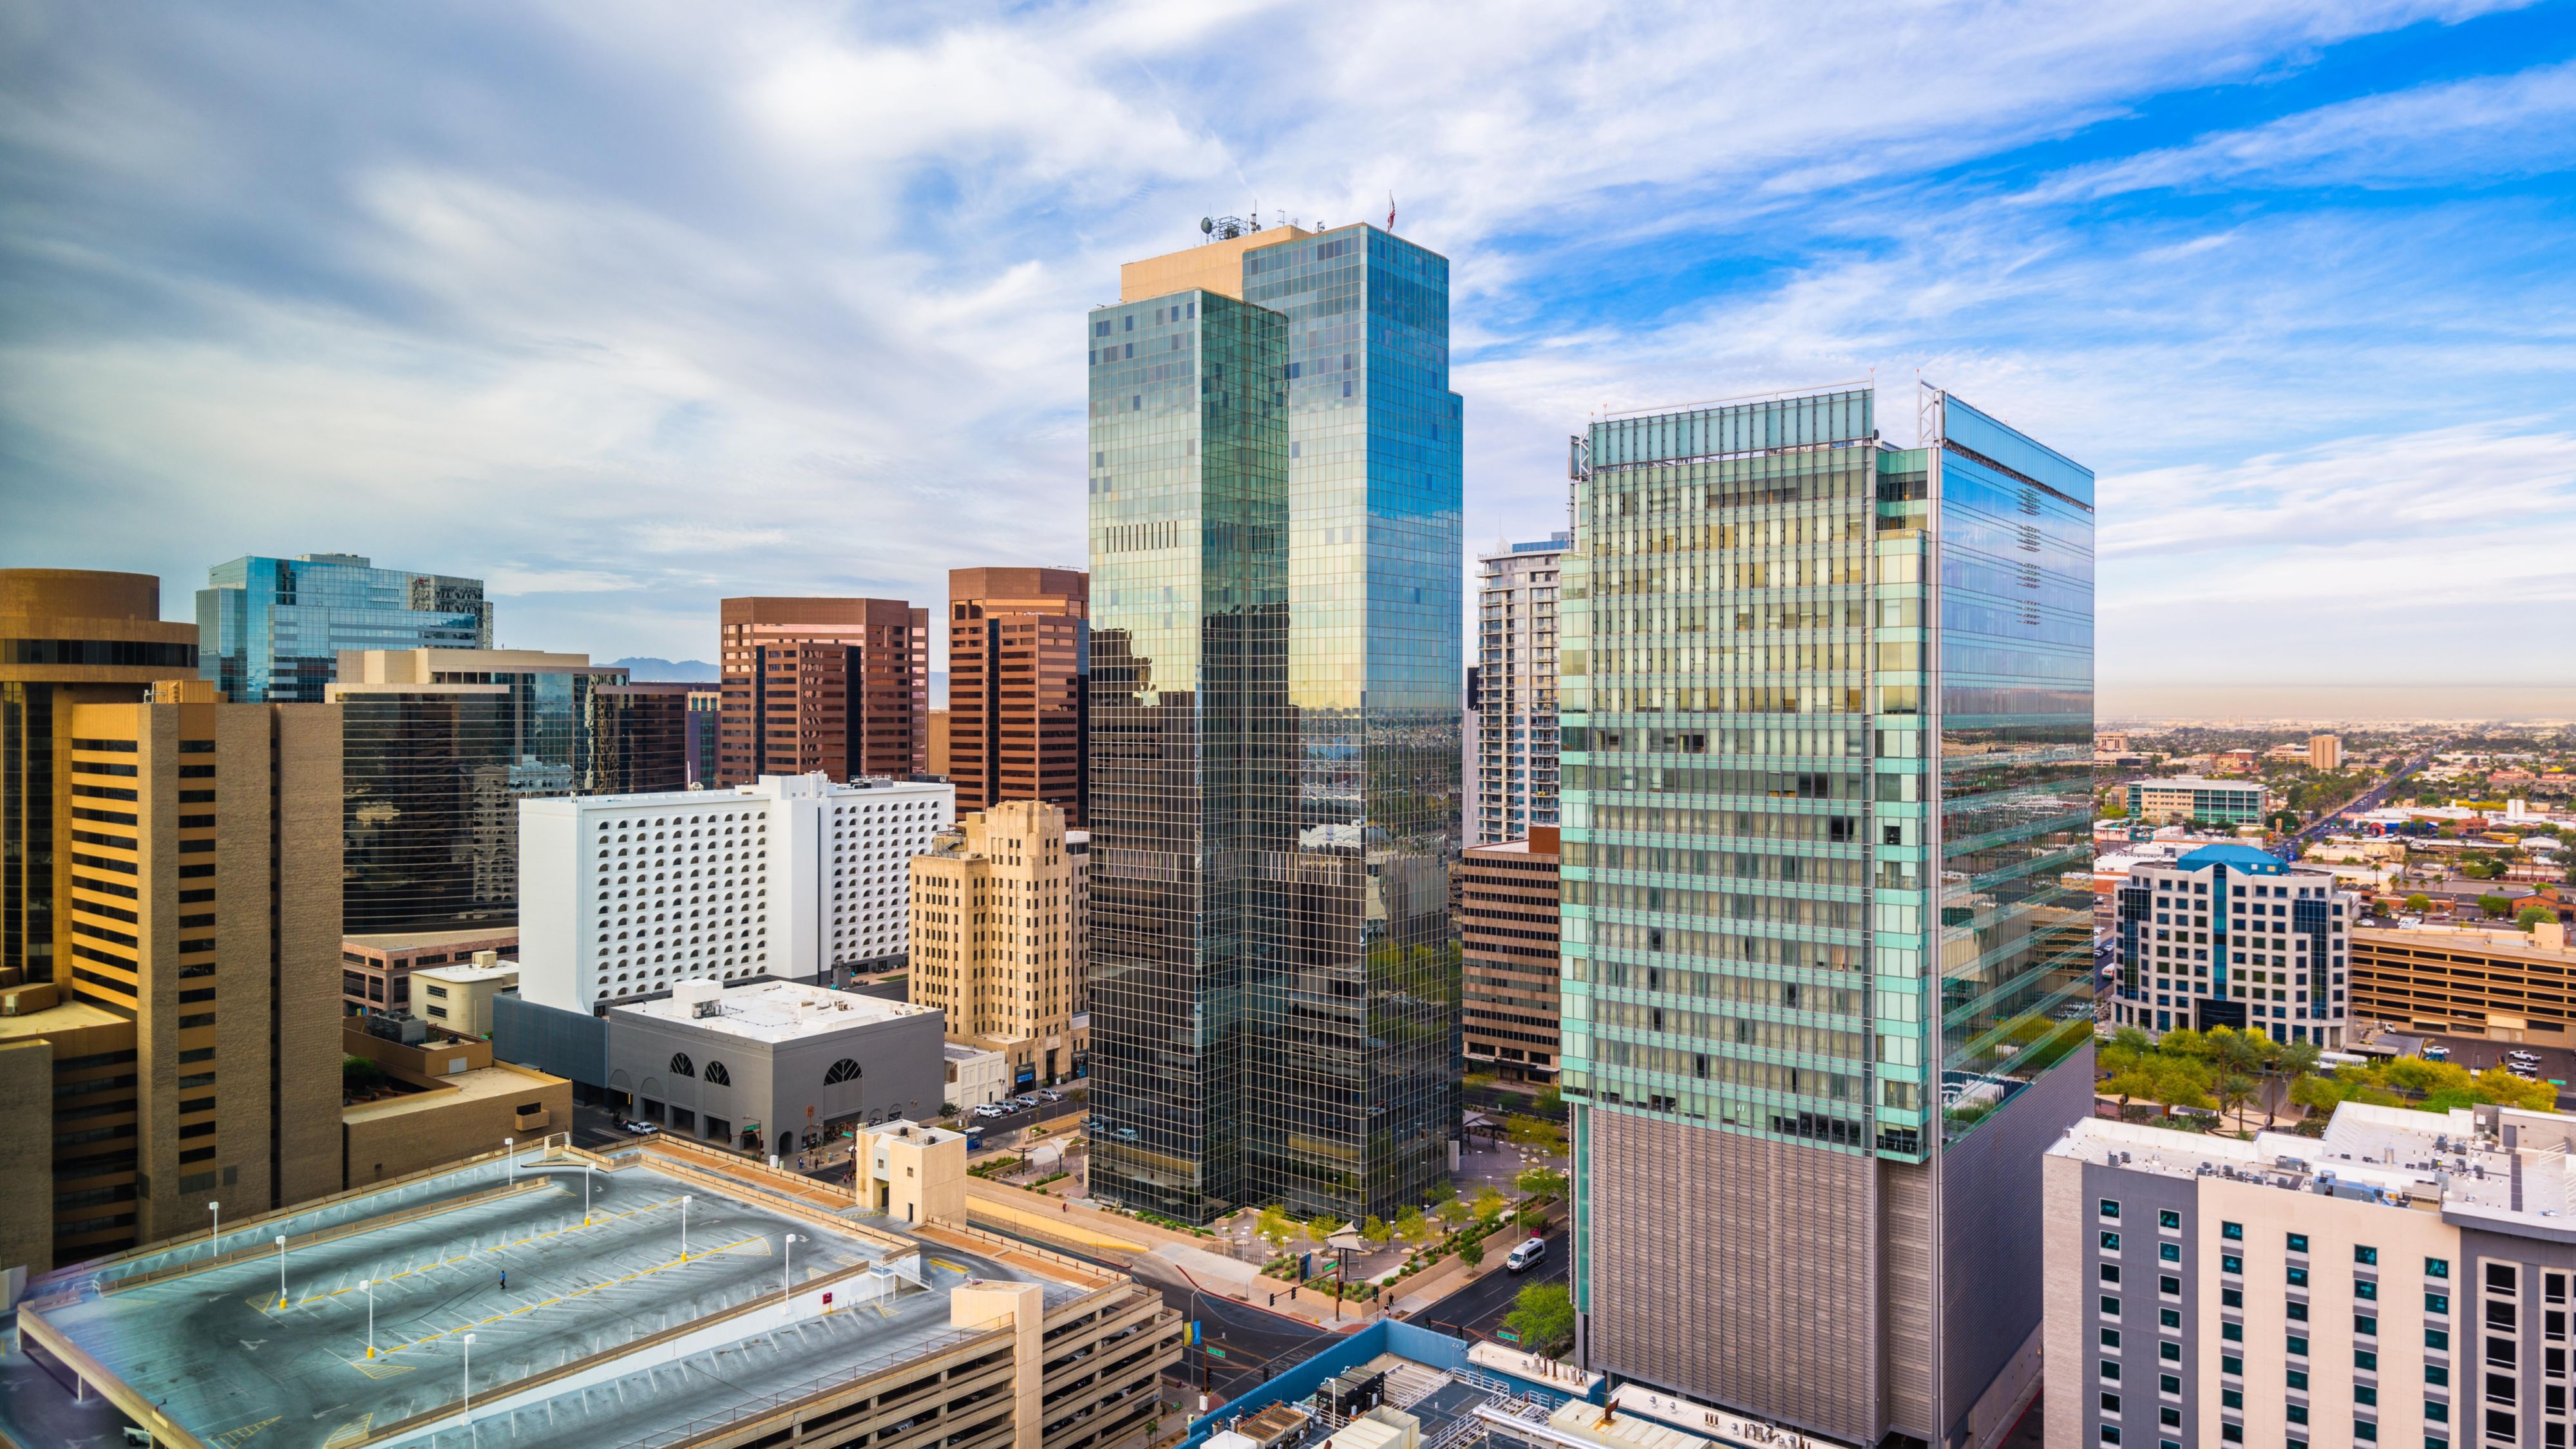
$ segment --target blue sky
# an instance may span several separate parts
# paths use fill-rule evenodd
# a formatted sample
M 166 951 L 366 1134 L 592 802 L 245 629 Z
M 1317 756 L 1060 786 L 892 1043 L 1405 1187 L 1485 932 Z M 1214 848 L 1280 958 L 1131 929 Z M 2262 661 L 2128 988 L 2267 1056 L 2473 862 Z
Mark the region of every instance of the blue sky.
M 1114 296 L 1117 261 L 1190 244 L 1205 213 L 1382 220 L 1453 259 L 1454 383 L 1467 399 L 1468 538 L 1475 548 L 1560 526 L 1564 439 L 1590 412 L 1877 376 L 1902 442 L 1918 372 L 2096 467 L 2101 476 L 2100 676 L 2105 707 L 2226 707 L 2236 690 L 2416 684 L 2430 713 L 2465 688 L 2576 681 L 2576 35 L 2576 2 L 1681 5 L 1151 3 L 1135 5 L 247 5 L 161 9 L 0 1 L 0 560 L 160 573 L 166 614 L 184 616 L 208 565 L 247 552 L 344 551 L 491 581 L 508 645 L 707 658 L 723 593 L 877 592 L 937 605 L 949 566 L 1082 561 L 1082 312 Z

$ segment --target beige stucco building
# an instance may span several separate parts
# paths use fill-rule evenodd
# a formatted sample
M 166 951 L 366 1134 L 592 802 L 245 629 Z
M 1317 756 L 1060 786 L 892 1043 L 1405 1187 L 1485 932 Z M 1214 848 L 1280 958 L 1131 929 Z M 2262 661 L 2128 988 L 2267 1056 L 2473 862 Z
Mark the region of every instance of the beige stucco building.
M 505 1142 L 525 1144 L 572 1126 L 571 1082 L 530 1068 L 495 1061 L 488 1042 L 437 1039 L 415 1046 L 344 1028 L 341 1043 L 344 1053 L 374 1061 L 389 1078 L 384 1091 L 345 1101 L 340 1112 L 342 1140 L 341 1187 L 356 1188 L 437 1168 L 504 1148 Z
M 1009 801 L 963 819 L 911 862 L 911 1001 L 944 1011 L 949 1040 L 1002 1053 L 1010 1063 L 1014 1087 L 1054 1082 L 1072 1074 L 1076 1048 L 1073 1021 L 1086 948 L 1081 874 L 1086 859 L 1068 848 L 1065 812 L 1041 801 Z

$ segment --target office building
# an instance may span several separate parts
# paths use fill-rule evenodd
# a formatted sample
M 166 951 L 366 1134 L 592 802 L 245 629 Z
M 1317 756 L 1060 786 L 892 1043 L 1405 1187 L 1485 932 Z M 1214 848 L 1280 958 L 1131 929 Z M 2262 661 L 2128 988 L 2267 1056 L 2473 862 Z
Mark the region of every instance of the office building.
M 950 711 L 944 708 L 927 711 L 927 729 L 925 755 L 925 775 L 932 779 L 945 780 L 950 779 L 952 763 L 950 751 L 951 723 Z
M 753 783 L 760 776 L 824 773 L 839 781 L 869 776 L 907 778 L 925 772 L 929 642 L 927 612 L 892 599 L 748 597 L 721 600 L 722 723 L 715 784 L 728 787 Z
M 1525 839 L 1533 828 L 1558 824 L 1558 601 L 1560 564 L 1571 535 L 1560 532 L 1543 541 L 1520 543 L 1480 559 L 1476 692 L 1478 720 L 1471 844 Z
M 1464 1056 L 1471 1067 L 1518 1080 L 1554 1081 L 1560 1049 L 1560 843 L 1558 827 L 1540 826 L 1525 839 L 1469 848 L 1460 862 L 1458 916 L 1464 965 L 1463 998 Z
M 536 1144 L 550 1133 L 570 1131 L 573 1093 L 569 1081 L 522 1065 L 496 1060 L 490 1042 L 435 1033 L 410 1043 L 351 1024 L 335 1044 L 342 1056 L 372 1063 L 376 1072 L 351 1076 L 339 1116 L 340 1190 L 355 1189 L 433 1171 L 519 1143 Z
M 481 954 L 515 959 L 518 951 L 518 929 L 486 927 L 451 931 L 410 931 L 345 936 L 341 943 L 342 1004 L 345 1015 L 416 1013 L 411 980 L 420 969 L 472 961 Z
M 2558 1046 L 2576 1045 L 2569 1035 L 2572 990 L 2576 990 L 2576 950 L 2569 949 L 2567 923 L 2556 919 L 2538 923 L 2532 931 L 2427 924 L 2396 928 L 2362 928 L 2351 933 L 2352 1016 L 2387 1023 L 2400 1030 Z
M 2576 1118 L 2488 1105 L 2436 1112 L 2349 1102 L 2337 1107 L 2321 1138 L 2261 1131 L 2251 1141 L 2106 1120 L 2082 1120 L 2046 1155 L 2043 1269 L 2047 1310 L 2045 1443 L 2054 1446 L 2416 1446 L 2566 1446 L 2569 1442 L 2570 1260 L 2566 1219 Z
M 764 778 L 753 785 L 665 794 L 531 799 L 519 804 L 522 998 L 544 1007 L 589 1014 L 622 1002 L 667 993 L 677 981 L 700 977 L 725 982 L 762 976 L 837 984 L 855 970 L 880 970 L 900 962 L 907 946 L 908 861 L 954 820 L 954 791 L 944 784 L 867 780 L 843 784 L 818 775 Z
M 1459 965 L 1445 894 L 1460 835 L 1460 399 L 1448 389 L 1447 260 L 1365 225 L 1320 232 L 1211 223 L 1210 244 L 1122 267 L 1121 302 L 1089 314 L 1091 610 L 1091 1016 L 1092 1192 L 1121 1204 L 1199 1222 L 1248 1203 L 1283 1203 L 1302 1215 L 1389 1215 L 1444 1179 L 1458 1120 Z
M 57 830 L 67 821 L 73 793 L 67 784 L 73 707 L 85 702 L 132 702 L 157 681 L 195 675 L 198 666 L 195 626 L 159 620 L 159 581 L 151 575 L 51 569 L 0 569 L 0 986 L 56 979 L 57 903 L 68 889 L 69 860 L 56 854 Z
M 608 1084 L 612 1106 L 675 1133 L 754 1153 L 790 1154 L 838 1135 L 841 1127 L 936 1114 L 943 1100 L 945 1068 L 941 1020 L 935 1011 L 899 1002 L 777 980 L 730 986 L 704 977 L 677 982 L 665 998 L 616 1006 L 607 1013 Z
M 1481 672 L 1478 666 L 1470 665 L 1466 671 L 1461 724 L 1462 798 L 1467 813 L 1463 828 L 1462 843 L 1471 845 L 1479 842 L 1479 827 L 1474 816 L 1474 805 L 1479 796 L 1478 780 L 1483 738 Z
M 14 1160 L 9 1218 L 50 1225 L 49 1252 L 16 1244 L 38 1268 L 196 1229 L 214 1198 L 251 1213 L 329 1193 L 338 1187 L 337 1096 L 337 722 L 323 706 L 217 703 L 211 686 L 190 676 L 158 683 L 147 701 L 72 705 L 56 853 L 62 864 L 55 980 L 18 987 L 1 1036 L 25 1104 L 53 1104 L 20 1114 L 19 1133 L 51 1131 Z
M 688 695 L 684 745 L 687 762 L 685 784 L 690 787 L 710 787 L 714 785 L 718 768 L 718 747 L 721 730 L 721 688 L 716 685 L 693 685 Z
M 1013 1093 L 1011 1064 L 1002 1052 L 965 1045 L 952 1039 L 944 1043 L 945 1086 L 943 1106 L 963 1112 L 979 1105 L 996 1104 Z
M 2254 780 L 2230 781 L 2196 777 L 2181 777 L 2157 780 L 2135 781 L 2126 785 L 2129 819 L 2147 825 L 2183 824 L 2187 825 L 2228 826 L 2262 823 L 2268 807 L 2268 789 Z
M 581 779 L 581 793 L 656 793 L 686 789 L 691 781 L 690 701 L 705 687 L 688 683 L 624 681 L 599 685 L 590 690 L 584 731 L 590 762 Z
M 2196 849 L 2170 862 L 2140 861 L 2116 890 L 2114 948 L 2119 975 L 2112 1003 L 2111 1022 L 2158 1034 L 2176 1028 L 2260 1030 L 2279 1041 L 2311 1041 L 2332 1049 L 2344 1045 L 2352 1012 L 2347 978 L 2360 899 L 2326 871 L 2297 869 L 2265 852 L 2234 843 Z
M 518 968 L 515 961 L 503 961 L 487 950 L 456 964 L 423 968 L 417 975 L 420 997 L 415 1015 L 430 1030 L 470 1038 L 488 1038 L 493 1030 L 492 998 L 517 990 Z
M 2338 734 L 2312 734 L 2307 745 L 2307 761 L 2311 768 L 2320 771 L 2338 771 L 2342 765 L 2342 743 Z
M 492 609 L 480 580 L 376 568 L 368 557 L 349 554 L 309 554 L 290 559 L 245 557 L 214 567 L 197 598 L 200 673 L 234 702 L 321 702 L 341 672 L 343 651 L 493 648 Z
M 517 801 L 604 790 L 632 776 L 661 781 L 673 789 L 684 776 L 679 737 L 662 717 L 670 701 L 652 695 L 603 697 L 603 691 L 628 685 L 622 668 L 592 665 L 587 655 L 513 650 L 420 649 L 350 654 L 325 696 L 341 710 L 344 740 L 345 932 L 354 935 L 461 930 L 504 931 L 517 921 Z
M 1000 1052 L 1009 1060 L 1014 1089 L 1054 1084 L 1073 1072 L 1073 1021 L 1085 941 L 1082 899 L 1075 888 L 1085 862 L 1067 851 L 1066 812 L 1048 803 L 1015 799 L 966 816 L 910 861 L 911 902 L 909 992 L 912 1003 L 945 1012 L 947 1036 L 955 1042 Z
M 962 1222 L 966 1168 L 962 1135 L 898 1121 L 861 1137 L 865 1213 L 840 1214 L 821 1185 L 692 1143 L 662 1139 L 580 1158 L 527 1147 L 365 1187 L 333 1206 L 321 1232 L 307 1218 L 225 1213 L 221 1237 L 128 1254 L 36 1282 L 15 1323 L 28 1348 L 61 1374 L 23 1373 L 0 1406 L 0 1433 L 26 1446 L 63 1443 L 60 1425 L 129 1421 L 158 1445 L 379 1443 L 416 1449 L 795 1444 L 801 1449 L 1144 1449 L 1155 1425 L 1173 1423 L 1157 1380 L 1180 1360 L 1187 1321 L 1125 1275 L 985 1235 Z M 250 1314 L 246 1334 L 208 1332 L 206 1313 Z
M 1577 444 L 1576 548 L 1563 557 L 1562 1091 L 1575 1106 L 1576 1210 L 1572 1268 L 1581 1361 L 1589 1367 L 1842 1443 L 1989 1444 L 2036 1384 L 2039 1155 L 2093 1100 L 2090 907 L 2092 473 L 1943 392 L 1906 399 L 1925 443 L 1898 449 L 1880 438 L 1873 390 L 1844 388 L 1598 420 Z
M 957 786 L 960 813 L 980 812 L 1006 800 L 1036 800 L 1055 805 L 1077 829 L 1083 822 L 1085 688 L 1088 668 L 1088 577 L 1077 569 L 967 568 L 949 572 L 948 768 L 940 773 Z

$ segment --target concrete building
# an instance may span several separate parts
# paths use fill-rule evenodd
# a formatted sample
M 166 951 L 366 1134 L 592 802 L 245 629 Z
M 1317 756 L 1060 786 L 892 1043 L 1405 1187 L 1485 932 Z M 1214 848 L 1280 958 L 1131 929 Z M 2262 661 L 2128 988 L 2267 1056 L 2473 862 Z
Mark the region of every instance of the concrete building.
M 494 617 L 481 580 L 375 567 L 364 555 L 324 553 L 285 558 L 243 557 L 209 570 L 209 586 L 196 594 L 201 676 L 234 702 L 324 702 L 329 685 L 342 676 L 344 651 L 491 650 Z
M 2174 778 L 2131 782 L 2127 787 L 2127 803 L 2130 820 L 2152 825 L 2204 823 L 2228 825 L 2260 824 L 2268 812 L 2268 791 L 2263 785 L 2250 781 L 2231 781 L 2197 777 Z
M 2313 734 L 2308 741 L 2307 760 L 2311 768 L 2321 771 L 2333 771 L 2341 769 L 2343 750 L 2339 735 L 2329 733 Z
M 159 620 L 159 581 L 151 575 L 44 569 L 0 569 L 0 801 L 0 930 L 0 984 L 53 981 L 57 973 L 59 903 L 68 892 L 69 858 L 57 854 L 56 830 L 70 819 L 70 712 L 79 702 L 130 703 L 157 681 L 194 676 L 198 670 L 197 629 L 192 624 Z
M 910 862 L 912 904 L 909 991 L 913 1004 L 943 1011 L 951 1041 L 1004 1054 L 1014 1089 L 1053 1084 L 1073 1073 L 1075 984 L 1083 972 L 1084 924 L 1075 885 L 1082 866 L 1066 848 L 1065 811 L 1040 801 L 1013 800 L 964 817 Z
M 897 1223 L 964 1222 L 967 1216 L 967 1142 L 964 1134 L 900 1119 L 858 1128 L 854 1137 L 853 1160 L 860 1165 L 855 1177 L 857 1195 L 867 1208 Z
M 414 1175 L 503 1150 L 508 1143 L 534 1144 L 548 1132 L 567 1132 L 572 1124 L 572 1090 L 569 1081 L 533 1069 L 495 1060 L 488 1042 L 438 1039 L 412 1046 L 353 1028 L 343 1028 L 341 1052 L 374 1063 L 382 1077 L 372 1087 L 345 1092 L 340 1112 L 342 1191 Z
M 1561 561 L 1572 540 L 1570 533 L 1558 533 L 1545 540 L 1513 544 L 1505 551 L 1481 556 L 1477 663 L 1478 731 L 1470 845 L 1525 839 L 1534 828 L 1556 826 L 1559 817 L 1557 604 Z
M 2251 1141 L 2103 1120 L 2082 1120 L 2046 1155 L 2042 1265 L 2047 1311 L 2045 1443 L 2053 1446 L 2264 1445 L 2325 1449 L 2363 1444 L 2549 1446 L 2569 1443 L 2569 1286 L 2576 1267 L 2567 1227 L 2576 1118 L 2487 1106 L 2434 1112 L 2344 1103 L 2319 1139 L 2264 1131 Z
M 1459 920 L 1464 964 L 1463 1042 L 1469 1066 L 1517 1079 L 1555 1080 L 1560 1049 L 1559 1009 L 1560 841 L 1556 826 L 1533 827 L 1527 839 L 1470 848 L 1460 862 Z
M 1084 757 L 1089 651 L 1089 578 L 1080 570 L 1032 568 L 966 568 L 949 572 L 949 768 L 943 772 L 957 787 L 960 813 L 980 812 L 1007 800 L 1037 800 L 1056 806 L 1077 829 L 1083 824 L 1087 767 Z
M 2553 918 L 2530 931 L 2434 925 L 2356 930 L 2352 937 L 2353 1015 L 2406 1030 L 2560 1046 L 2576 1045 L 2569 1033 L 2572 991 L 2576 991 L 2576 950 L 2569 949 L 2567 924 Z
M 630 780 L 658 781 L 675 790 L 685 778 L 684 735 L 667 727 L 674 701 L 651 693 L 612 695 L 628 683 L 623 668 L 592 665 L 587 655 L 518 650 L 419 649 L 352 652 L 324 692 L 343 722 L 344 931 L 353 935 L 460 930 L 506 931 L 518 920 L 518 801 L 615 790 Z
M 899 963 L 907 947 L 908 860 L 953 820 L 953 786 L 869 779 L 843 785 L 817 775 L 764 778 L 753 785 L 669 794 L 530 800 L 521 804 L 522 995 L 543 1007 L 583 1012 L 668 991 L 675 981 L 701 976 L 727 982 L 765 975 L 810 983 Z
M 978 1105 L 997 1103 L 1012 1094 L 1012 1072 L 1009 1060 L 999 1051 L 979 1048 L 949 1039 L 944 1048 L 946 1090 L 944 1103 L 963 1111 Z
M 1156 1381 L 1180 1356 L 1186 1321 L 1129 1278 L 938 1218 L 906 1225 L 899 1214 L 857 1215 L 817 1183 L 687 1143 L 661 1140 L 608 1153 L 518 1151 L 361 1188 L 314 1214 L 224 1216 L 224 1233 L 119 1257 L 36 1283 L 16 1327 L 62 1378 L 25 1373 L 0 1404 L 0 1436 L 28 1446 L 96 1442 L 121 1413 L 159 1444 L 226 1446 L 261 1441 L 381 1444 L 389 1449 L 799 1445 L 807 1449 L 1144 1449 L 1150 1425 L 1169 1419 Z M 964 1164 L 944 1132 L 899 1161 L 900 1135 L 885 1146 L 890 1170 Z M 247 1333 L 207 1331 L 208 1312 L 243 1315 Z M 963 1192 L 945 1176 L 932 1191 Z
M 608 1015 L 608 1085 L 612 1105 L 673 1132 L 752 1152 L 787 1154 L 820 1141 L 841 1125 L 935 1115 L 943 1099 L 945 1070 L 939 1014 L 903 1003 L 774 980 L 729 988 L 711 979 L 682 981 L 667 998 L 615 1007 Z
M 493 998 L 517 992 L 518 970 L 515 962 L 502 963 L 489 952 L 480 952 L 470 961 L 460 964 L 426 968 L 416 974 L 419 996 L 415 1014 L 432 1029 L 465 1037 L 486 1038 L 493 1032 Z
M 925 753 L 925 774 L 932 779 L 950 780 L 952 765 L 950 742 L 951 736 L 951 718 L 949 710 L 943 708 L 927 711 L 927 741 Z
M 1576 445 L 1576 547 L 1562 559 L 1560 710 L 1563 759 L 1562 1091 L 1574 1109 L 1575 1224 L 1570 1265 L 1583 1366 L 1838 1443 L 1992 1444 L 2036 1388 L 2040 1300 L 2026 1267 L 2038 1247 L 2040 1155 L 2091 1104 L 2093 1029 L 2091 928 L 2093 473 L 1943 391 L 1905 394 L 1907 448 L 1881 437 L 1874 389 L 1843 387 L 1596 420 Z
M 2119 977 L 2110 1018 L 2114 1026 L 2137 1026 L 2153 1035 L 2174 1029 L 2259 1029 L 2280 1041 L 2311 1041 L 2332 1049 L 2344 1045 L 2353 1013 L 2348 978 L 2361 897 L 2326 871 L 2302 869 L 2248 846 L 2218 843 L 2167 861 L 2139 861 L 2117 891 L 2113 940 Z
M 514 927 L 502 930 L 482 929 L 382 933 L 343 937 L 341 944 L 341 994 L 344 1013 L 353 1016 L 369 1013 L 416 1012 L 411 978 L 418 969 L 472 961 L 481 953 L 516 959 L 520 934 Z
M 718 768 L 718 747 L 721 731 L 721 688 L 717 685 L 694 685 L 688 695 L 685 731 L 685 747 L 687 760 L 686 787 L 709 788 L 715 786 Z
M 1201 1222 L 1246 1204 L 1282 1203 L 1301 1216 L 1391 1215 L 1445 1181 L 1459 1120 L 1458 958 L 1445 890 L 1461 837 L 1462 401 L 1450 388 L 1448 259 L 1369 225 L 1255 230 L 1210 218 L 1207 244 L 1121 267 L 1120 300 L 1087 316 L 1092 667 L 1089 825 L 1098 862 L 1091 927 L 1091 1191 L 1119 1205 Z
M 7 1180 L 5 1217 L 51 1228 L 48 1250 L 5 1264 L 64 1262 L 193 1229 L 215 1198 L 250 1213 L 332 1192 L 340 1178 L 331 1118 L 336 1099 L 338 888 L 338 721 L 321 705 L 220 704 L 212 687 L 192 677 L 154 684 L 150 702 L 74 703 L 68 711 L 57 833 L 59 954 L 55 980 L 16 988 L 6 1037 L 25 1102 L 54 1104 L 24 1116 L 17 1131 L 39 1133 Z
M 923 773 L 926 763 L 929 640 L 927 612 L 897 600 L 841 598 L 747 597 L 720 601 L 721 734 L 715 785 L 750 785 L 757 777 L 824 773 L 836 781 L 873 776 L 908 778 Z

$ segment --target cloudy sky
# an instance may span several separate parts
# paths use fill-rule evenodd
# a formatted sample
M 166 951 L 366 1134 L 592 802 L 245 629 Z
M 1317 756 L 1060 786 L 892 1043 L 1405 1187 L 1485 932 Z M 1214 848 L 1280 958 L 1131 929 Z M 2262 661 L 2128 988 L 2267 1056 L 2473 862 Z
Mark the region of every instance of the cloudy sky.
M 0 562 L 155 571 L 173 617 L 220 559 L 327 550 L 490 580 L 506 645 L 711 658 L 716 598 L 734 592 L 884 594 L 937 605 L 952 565 L 1083 561 L 1082 312 L 1115 296 L 1117 261 L 1190 244 L 1203 213 L 1383 220 L 1453 259 L 1454 384 L 1467 400 L 1470 546 L 1559 526 L 1565 438 L 1594 411 L 1873 376 L 1903 434 L 1919 372 L 2100 471 L 2103 706 L 2225 705 L 2230 687 L 2422 686 L 2428 709 L 2478 688 L 2576 679 L 2576 6 L 2459 0 L 1594 5 L 1201 1 L 1124 5 L 475 4 L 134 6 L 0 1 Z

